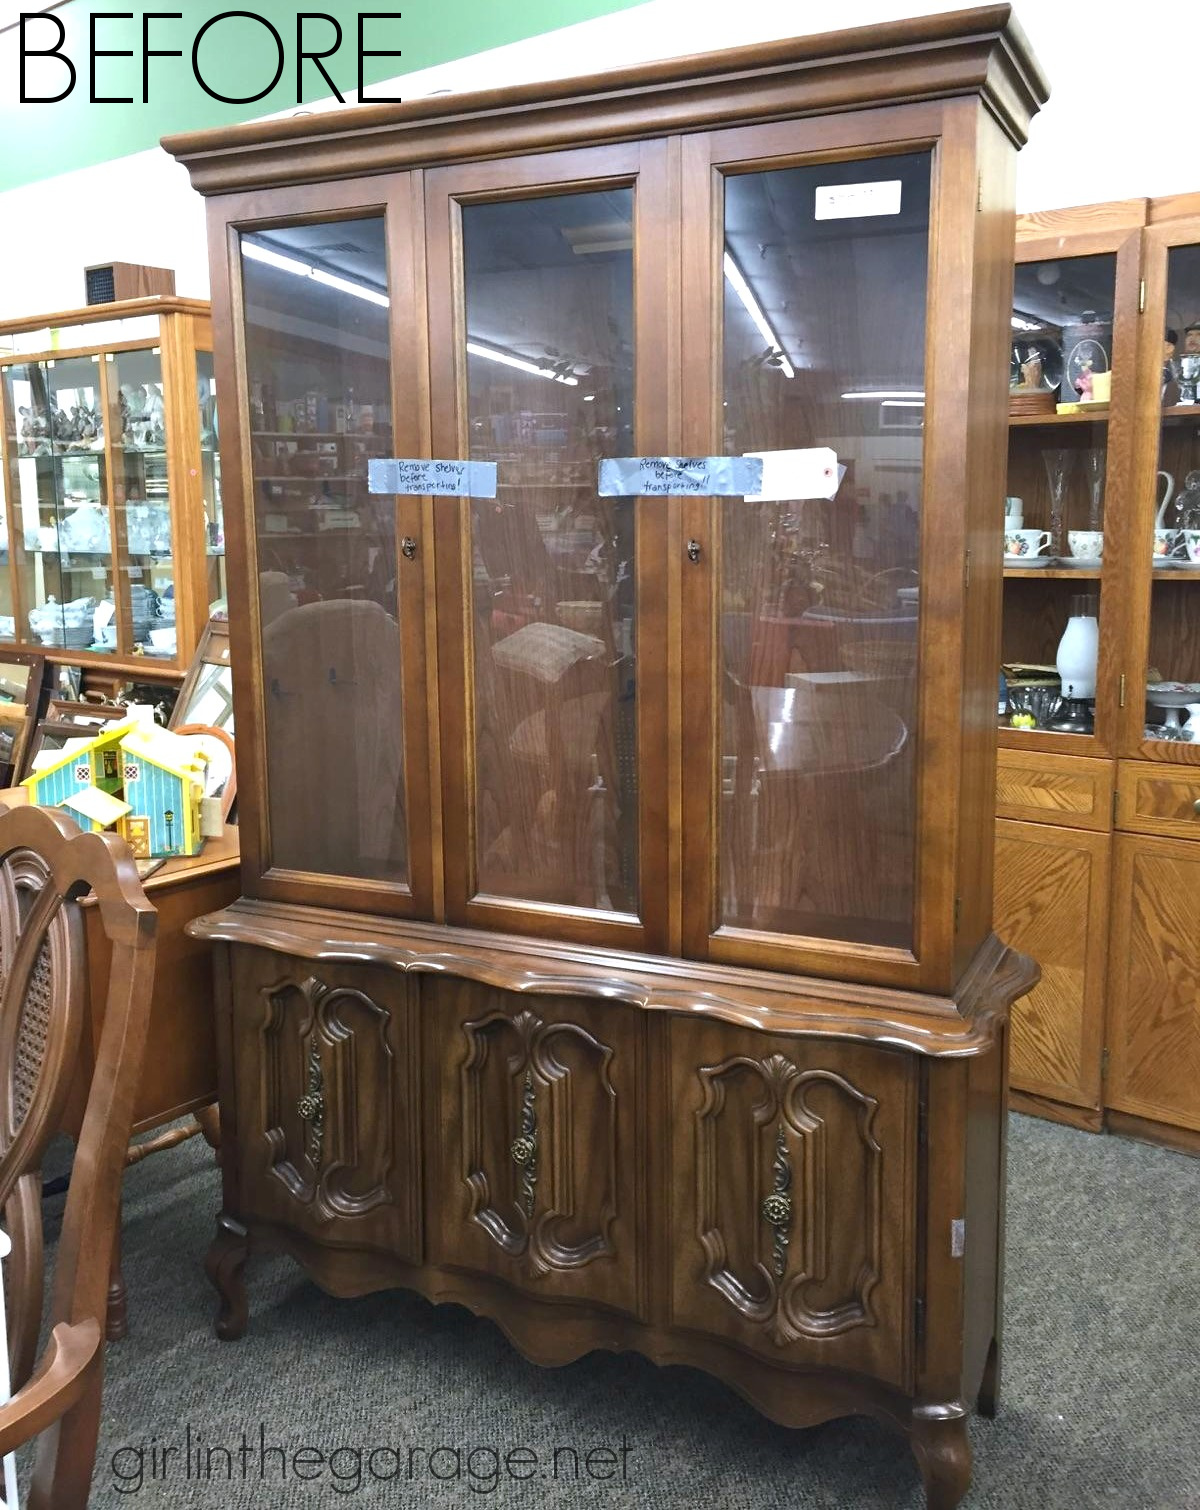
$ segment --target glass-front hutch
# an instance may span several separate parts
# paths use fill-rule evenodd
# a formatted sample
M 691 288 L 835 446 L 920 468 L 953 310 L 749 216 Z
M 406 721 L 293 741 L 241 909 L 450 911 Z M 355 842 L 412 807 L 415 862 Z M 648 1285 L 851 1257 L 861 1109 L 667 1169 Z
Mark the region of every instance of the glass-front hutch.
M 1045 84 L 1002 7 L 796 41 L 564 84 L 169 139 L 211 204 L 221 416 L 245 898 L 195 927 L 216 946 L 225 1105 L 224 1204 L 210 1261 L 227 1338 L 247 1324 L 241 1267 L 262 1232 L 343 1293 L 397 1282 L 498 1315 L 517 1344 L 546 1363 L 614 1342 L 734 1374 L 743 1392 L 792 1425 L 852 1408 L 878 1412 L 910 1432 L 935 1507 L 956 1505 L 969 1480 L 966 1411 L 995 1403 L 1006 1010 L 1036 972 L 992 935 L 990 906 L 1001 570 L 994 518 L 1004 485 L 1013 159 Z
M 210 316 L 207 303 L 155 296 L 0 325 L 0 431 L 3 448 L 3 514 L 0 565 L 0 644 L 43 651 L 57 660 L 144 675 L 185 669 L 211 612 L 225 609 L 224 536 Z

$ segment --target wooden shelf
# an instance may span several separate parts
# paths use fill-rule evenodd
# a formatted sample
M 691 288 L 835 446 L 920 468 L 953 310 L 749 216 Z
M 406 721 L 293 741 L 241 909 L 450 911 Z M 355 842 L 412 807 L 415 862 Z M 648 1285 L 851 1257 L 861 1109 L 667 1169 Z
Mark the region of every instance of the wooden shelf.
M 1009 427 L 1072 425 L 1106 423 L 1110 412 L 1109 405 L 1097 409 L 1080 413 L 1060 414 L 1052 412 L 1037 414 L 1010 416 Z M 1200 415 L 1200 405 L 1193 411 Z
M 1164 407 L 1161 412 L 1164 420 L 1171 419 L 1185 420 L 1190 419 L 1200 420 L 1200 404 L 1194 405 L 1177 405 Z
M 1074 579 L 1081 580 L 1098 580 L 1101 575 L 1101 569 L 1097 567 L 1081 568 L 1057 567 L 1035 568 L 1005 567 L 1003 573 L 1004 577 L 1022 579 L 1045 578 L 1056 580 Z

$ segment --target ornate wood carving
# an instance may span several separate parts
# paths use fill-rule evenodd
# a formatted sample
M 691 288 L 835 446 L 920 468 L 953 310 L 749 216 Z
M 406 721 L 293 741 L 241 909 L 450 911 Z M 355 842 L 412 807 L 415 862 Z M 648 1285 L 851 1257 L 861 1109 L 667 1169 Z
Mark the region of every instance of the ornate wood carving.
M 497 1011 L 462 1025 L 469 1046 L 461 1077 L 464 1164 L 463 1175 L 470 1192 L 469 1219 L 478 1222 L 504 1252 L 522 1259 L 531 1276 L 580 1267 L 614 1251 L 611 1233 L 616 1216 L 617 1096 L 609 1073 L 614 1051 L 576 1023 L 548 1022 L 528 1010 L 513 1014 Z
M 747 1319 L 760 1324 L 775 1343 L 785 1345 L 802 1337 L 828 1337 L 875 1321 L 871 1298 L 881 1274 L 882 1151 L 872 1128 L 878 1103 L 839 1074 L 820 1069 L 803 1070 L 781 1054 L 758 1059 L 738 1056 L 699 1071 L 704 1097 L 696 1116 L 699 1237 L 705 1256 L 703 1278 Z M 810 1103 L 819 1087 L 835 1094 L 850 1111 L 860 1158 L 860 1183 L 827 1165 L 830 1148 L 829 1117 Z M 833 1232 L 835 1212 L 852 1220 L 859 1251 L 853 1252 Z M 743 1095 L 735 1109 L 730 1103 L 732 1086 L 749 1075 L 759 1093 L 747 1109 Z M 745 1191 L 735 1187 L 734 1166 L 745 1172 L 753 1202 L 748 1229 Z M 842 1159 L 847 1151 L 845 1128 L 835 1142 Z
M 396 1069 L 387 1033 L 390 1011 L 362 991 L 328 984 L 311 975 L 300 981 L 286 979 L 260 989 L 266 1008 L 261 1034 L 263 1133 L 270 1150 L 268 1169 L 296 1199 L 314 1204 L 318 1215 L 361 1215 L 393 1199 L 389 1187 L 395 1155 L 391 1087 Z M 366 1136 L 360 1122 L 365 1115 L 384 1120 L 382 1130 Z

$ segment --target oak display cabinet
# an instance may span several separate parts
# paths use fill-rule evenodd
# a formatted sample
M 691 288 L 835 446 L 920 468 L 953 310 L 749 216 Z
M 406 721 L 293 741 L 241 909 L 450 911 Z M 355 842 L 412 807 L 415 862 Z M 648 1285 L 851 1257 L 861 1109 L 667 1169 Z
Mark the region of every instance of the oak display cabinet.
M 184 672 L 214 603 L 226 599 L 223 521 L 209 304 L 170 296 L 152 296 L 0 324 L 0 493 L 4 504 L 0 540 L 0 642 L 82 666 L 92 679 L 123 672 L 126 679 Z
M 969 1412 L 995 1409 L 999 1370 L 1008 1009 L 1037 973 L 990 928 L 1000 585 L 993 510 L 1002 491 L 1015 154 L 1046 88 L 1006 5 L 562 82 L 168 139 L 208 201 L 230 558 L 244 898 L 193 926 L 216 947 L 224 1196 L 210 1263 L 226 1339 L 247 1326 L 246 1257 L 281 1248 L 338 1295 L 400 1284 L 493 1316 L 529 1358 L 558 1365 L 596 1348 L 625 1348 L 715 1372 L 776 1420 L 796 1426 L 867 1411 L 909 1433 L 934 1507 L 957 1505 L 970 1480 Z M 690 457 L 666 495 L 600 480 L 601 462 Z M 388 493 L 387 460 L 430 460 L 426 495 Z M 748 496 L 739 460 L 764 453 L 769 471 Z
M 1001 724 L 997 789 L 996 927 L 1001 936 L 1040 961 L 1042 981 L 1013 1011 L 1012 1082 L 1016 1106 L 1093 1130 L 1109 1127 L 1200 1152 L 1200 1099 L 1189 1071 L 1199 1045 L 1193 1006 L 1200 977 L 1200 940 L 1192 904 L 1200 818 L 1200 729 L 1189 726 L 1189 703 L 1200 703 L 1200 406 L 1191 402 L 1188 373 L 1200 374 L 1200 199 L 1188 195 L 1167 200 L 1138 199 L 1024 216 L 1018 223 L 1013 329 L 1016 356 L 1042 340 L 1065 351 L 1080 340 L 1106 343 L 1111 401 L 1059 414 L 1053 400 L 1075 401 L 1078 392 L 1049 393 L 1052 371 L 1044 371 L 1047 407 L 1011 416 L 1007 495 L 1023 498 L 1023 524 L 1054 535 L 1038 563 L 1005 560 L 1002 660 L 1012 675 L 1018 712 L 1024 684 L 1047 683 L 1054 694 L 1056 651 L 1078 594 L 1090 594 L 1099 629 L 1095 695 L 1086 700 L 1082 731 L 1054 705 L 1033 729 Z M 1102 557 L 1086 555 L 1071 551 L 1070 531 L 1101 531 Z M 1064 479 L 1061 520 L 1055 517 L 1055 482 Z

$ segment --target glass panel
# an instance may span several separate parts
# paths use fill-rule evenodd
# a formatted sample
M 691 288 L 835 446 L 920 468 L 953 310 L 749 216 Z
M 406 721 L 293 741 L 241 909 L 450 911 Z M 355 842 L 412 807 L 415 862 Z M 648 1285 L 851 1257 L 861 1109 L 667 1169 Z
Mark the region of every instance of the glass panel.
M 68 326 L 53 327 L 45 326 L 30 331 L 10 332 L 0 336 L 0 355 L 43 354 L 56 350 L 89 349 L 120 342 L 157 340 L 159 332 L 159 318 L 156 314 L 116 320 L 96 320 Z
M 6 404 L 15 437 L 10 436 L 10 498 L 13 508 L 13 527 L 23 544 L 19 567 L 27 624 L 20 638 L 51 647 L 115 652 L 118 644 L 104 634 L 106 616 L 102 607 L 112 592 L 112 551 L 104 450 L 104 427 L 99 358 L 85 357 L 10 366 L 5 370 Z
M 104 605 L 115 614 L 110 626 L 100 632 L 106 639 L 121 640 L 147 656 L 175 658 L 175 567 L 167 464 L 166 419 L 159 349 L 118 352 L 110 358 L 108 389 L 113 462 L 116 475 L 114 497 L 120 570 L 118 574 L 119 605 Z
M 597 460 L 633 452 L 633 190 L 628 188 L 465 207 L 462 211 L 470 455 L 498 465 L 498 497 L 472 501 L 474 722 L 477 891 L 482 894 L 631 914 L 637 911 L 636 637 L 634 619 L 634 500 L 597 497 Z
M 1153 574 L 1147 660 L 1145 737 L 1160 741 L 1200 741 L 1200 246 L 1179 246 L 1169 251 L 1160 448 L 1154 537 L 1146 543 L 1147 559 Z
M 394 499 L 368 493 L 367 459 L 392 454 L 388 300 L 384 221 L 371 218 L 277 229 L 242 237 L 254 511 L 257 539 L 272 860 L 277 867 L 403 883 L 408 878 Z
M 1106 481 L 1116 255 L 1106 254 L 1019 264 L 1016 268 L 1011 358 L 1008 482 L 1003 514 L 1005 577 L 1000 714 L 1005 726 L 1078 734 L 1094 733 Z
M 205 514 L 209 613 L 225 612 L 227 604 L 225 550 L 215 378 L 212 353 L 198 351 L 196 355 L 203 495 Z
M 816 490 L 791 481 L 785 465 L 769 501 L 720 500 L 720 919 L 725 926 L 902 947 L 913 941 L 919 546 L 930 157 L 922 154 L 731 176 L 725 182 L 724 307 L 724 448 L 730 454 L 829 447 L 845 470 L 832 502 L 802 496 Z

